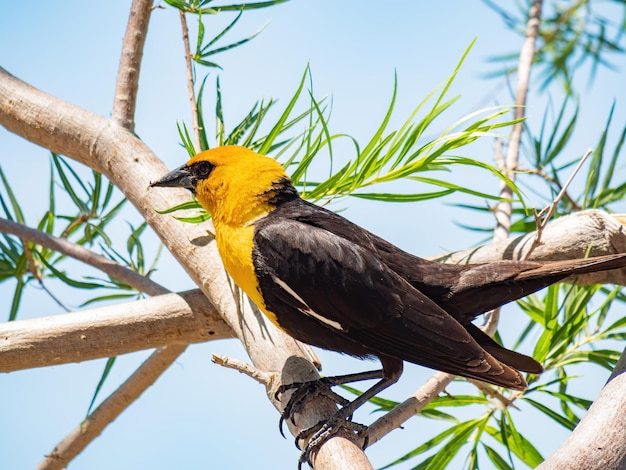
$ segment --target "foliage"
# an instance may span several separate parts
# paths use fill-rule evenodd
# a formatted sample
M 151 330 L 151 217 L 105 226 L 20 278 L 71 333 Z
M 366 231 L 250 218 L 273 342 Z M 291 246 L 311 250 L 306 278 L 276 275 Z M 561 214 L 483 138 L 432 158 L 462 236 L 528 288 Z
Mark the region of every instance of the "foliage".
M 558 81 L 569 94 L 574 92 L 571 86 L 576 72 L 588 65 L 591 80 L 600 66 L 614 68 L 611 58 L 624 52 L 624 23 L 626 19 L 623 0 L 611 0 L 607 2 L 592 2 L 584 0 L 577 0 L 568 2 L 544 2 L 542 17 L 539 33 L 540 43 L 537 48 L 534 66 L 540 71 L 541 87 L 545 89 Z M 513 8 L 507 8 L 490 0 L 482 0 L 501 16 L 508 28 L 523 35 L 525 31 L 530 1 L 516 2 Z M 498 65 L 498 71 L 490 75 L 514 72 L 517 66 L 518 52 L 494 57 L 491 60 Z M 621 14 L 621 22 L 616 20 Z

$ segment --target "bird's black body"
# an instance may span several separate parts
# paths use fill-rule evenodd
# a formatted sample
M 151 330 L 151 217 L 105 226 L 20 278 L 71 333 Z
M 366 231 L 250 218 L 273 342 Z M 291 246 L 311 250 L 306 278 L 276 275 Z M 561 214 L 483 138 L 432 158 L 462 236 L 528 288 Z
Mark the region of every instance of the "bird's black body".
M 527 295 L 575 273 L 600 270 L 599 264 L 610 262 L 607 258 L 559 262 L 502 261 L 493 263 L 461 266 L 432 262 L 407 253 L 337 214 L 296 197 L 276 204 L 276 209 L 255 224 L 253 260 L 261 291 L 267 308 L 275 314 L 279 325 L 293 337 L 306 343 L 360 357 L 376 357 L 402 360 L 516 389 L 523 389 L 526 383 L 516 369 L 537 373 L 542 371 L 541 366 L 531 358 L 503 348 L 470 322 L 478 315 L 503 304 Z M 616 267 L 624 264 L 623 256 L 613 258 Z

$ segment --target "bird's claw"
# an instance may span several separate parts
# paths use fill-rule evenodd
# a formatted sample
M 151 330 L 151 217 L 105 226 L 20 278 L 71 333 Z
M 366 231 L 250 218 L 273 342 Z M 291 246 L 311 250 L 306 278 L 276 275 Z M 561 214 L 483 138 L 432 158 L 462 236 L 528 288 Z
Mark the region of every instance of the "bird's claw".
M 275 399 L 280 400 L 279 396 L 290 390 L 295 389 L 284 408 L 279 421 L 279 429 L 282 436 L 285 437 L 283 430 L 283 423 L 287 420 L 291 421 L 295 426 L 295 414 L 300 411 L 305 401 L 312 396 L 324 396 L 331 399 L 340 406 L 346 406 L 350 401 L 331 390 L 331 387 L 336 385 L 333 378 L 321 378 L 316 380 L 305 382 L 298 382 L 280 386 L 275 394 Z
M 346 416 L 345 410 L 340 410 L 327 421 L 322 421 L 311 427 L 300 432 L 296 438 L 296 446 L 299 448 L 298 442 L 302 440 L 308 440 L 307 444 L 303 450 L 299 459 L 298 466 L 298 470 L 301 470 L 304 463 L 308 463 L 312 468 L 311 458 L 313 453 L 318 451 L 323 444 L 342 430 L 346 430 L 348 433 L 359 436 L 363 439 L 362 448 L 367 447 L 368 440 L 367 435 L 368 427 L 351 421 L 351 414 Z

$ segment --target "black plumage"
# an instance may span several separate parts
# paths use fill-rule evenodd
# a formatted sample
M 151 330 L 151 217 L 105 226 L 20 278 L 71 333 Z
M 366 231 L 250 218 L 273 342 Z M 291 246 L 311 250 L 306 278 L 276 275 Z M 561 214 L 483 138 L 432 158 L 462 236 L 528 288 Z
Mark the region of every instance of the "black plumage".
M 360 357 L 384 356 L 391 360 L 402 360 L 515 389 L 525 389 L 526 383 L 517 370 L 540 374 L 542 367 L 534 359 L 505 349 L 471 323 L 475 317 L 496 307 L 527 295 L 571 275 L 623 266 L 625 262 L 623 255 L 559 262 L 505 261 L 463 266 L 432 262 L 407 253 L 337 214 L 296 197 L 275 205 L 276 209 L 255 224 L 253 260 L 260 288 L 268 309 L 276 314 L 278 323 L 292 336 L 306 343 Z

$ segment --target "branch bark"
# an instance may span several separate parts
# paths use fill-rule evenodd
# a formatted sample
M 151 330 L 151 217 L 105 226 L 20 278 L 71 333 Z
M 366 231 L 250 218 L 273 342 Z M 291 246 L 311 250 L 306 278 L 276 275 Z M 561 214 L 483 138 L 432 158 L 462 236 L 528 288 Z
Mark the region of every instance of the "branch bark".
M 526 29 L 526 36 L 521 49 L 517 69 L 518 77 L 515 100 L 514 119 L 522 119 L 525 114 L 525 108 L 535 48 L 536 39 L 538 35 L 542 5 L 542 0 L 533 0 L 529 12 L 529 17 Z M 507 146 L 506 156 L 502 168 L 504 174 L 510 179 L 514 180 L 514 172 L 517 168 L 521 138 L 523 130 L 523 122 L 519 122 L 512 127 Z M 509 237 L 512 206 L 510 202 L 503 201 L 498 203 L 495 208 L 496 226 L 493 237 L 497 240 L 503 240 Z M 511 188 L 503 182 L 500 192 L 501 197 L 511 199 L 513 195 Z
M 564 470 L 575 469 L 598 470 L 622 470 L 626 468 L 626 392 L 626 348 L 620 358 L 612 375 L 592 405 L 574 430 L 560 448 L 540 465 L 536 470 Z
M 117 305 L 41 318 L 0 323 L 0 372 L 6 372 L 116 356 L 122 354 L 170 345 L 203 342 L 214 339 L 231 338 L 234 334 L 200 290 L 194 290 L 177 294 L 167 294 Z
M 153 0 L 135 0 L 132 5 L 123 44 L 121 57 L 112 112 L 112 119 L 125 129 L 134 132 L 135 123 L 134 121 L 140 69 Z
M 92 251 L 63 238 L 59 238 L 4 218 L 0 218 L 0 232 L 16 235 L 22 239 L 45 247 L 76 259 L 99 269 L 111 277 L 149 295 L 161 295 L 169 292 L 169 290 L 148 278 L 134 271 Z

